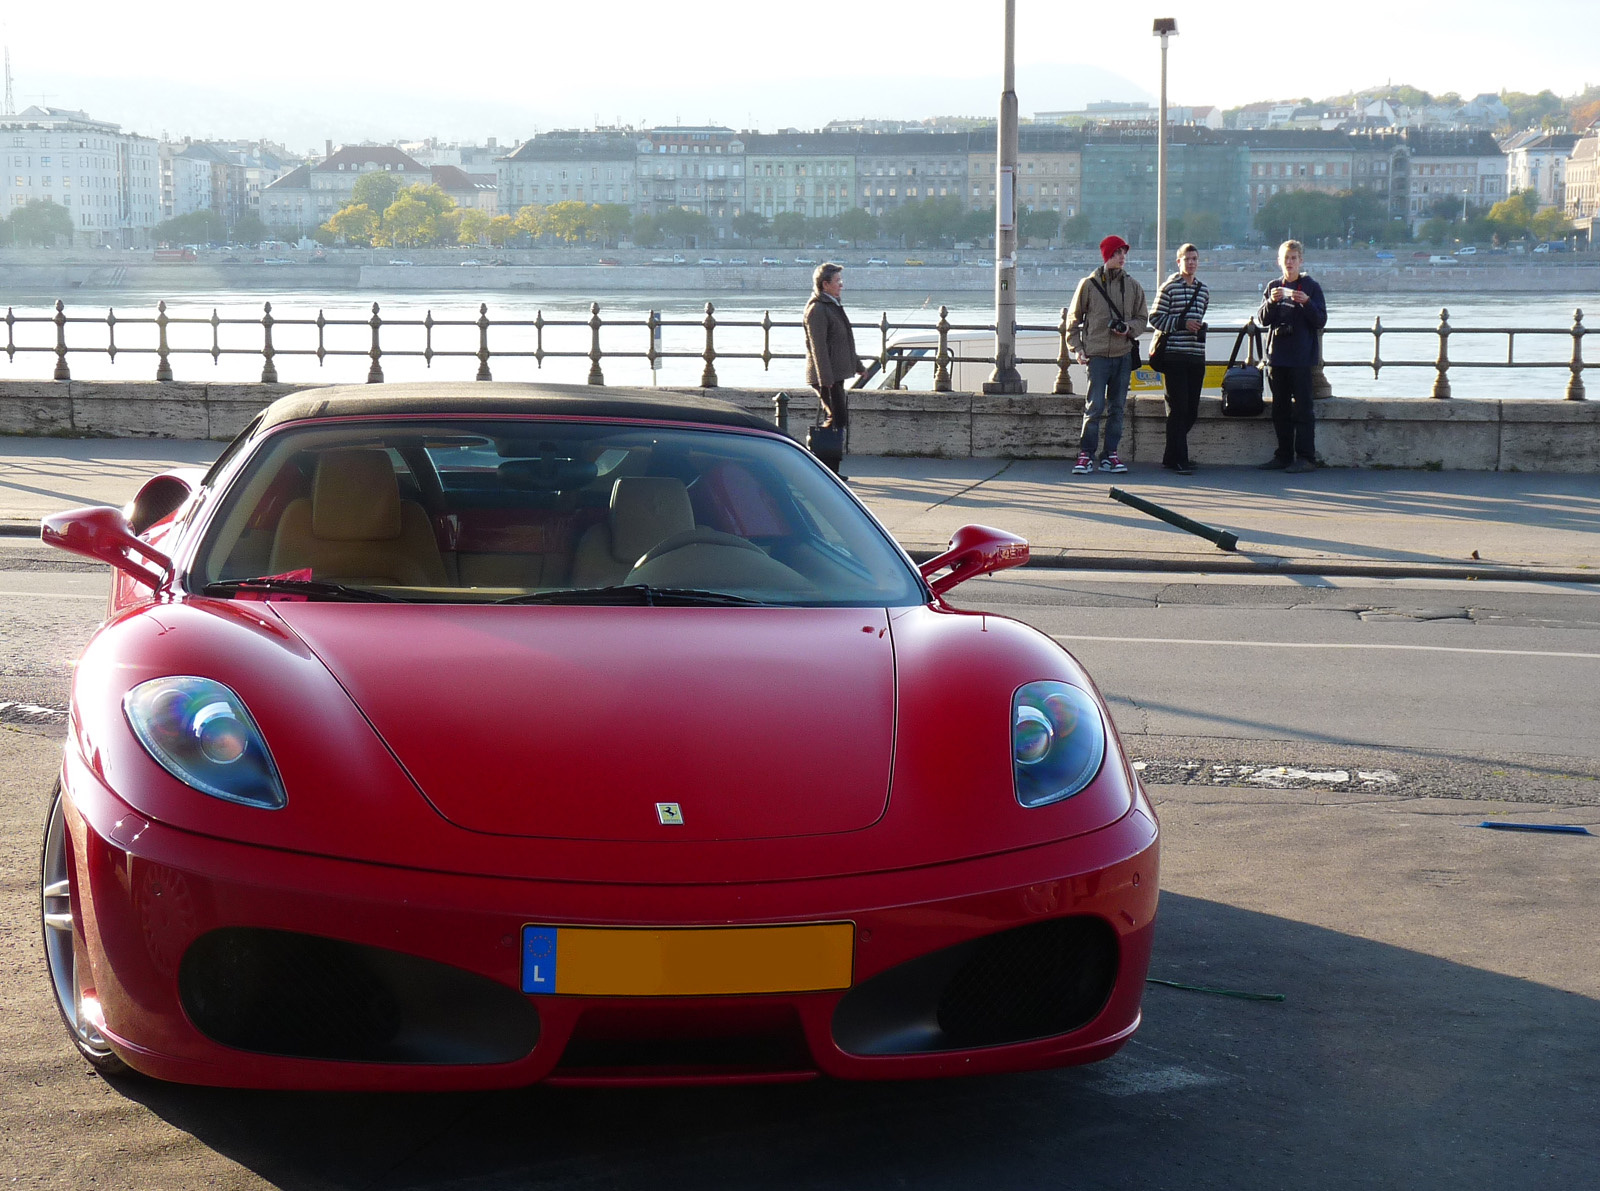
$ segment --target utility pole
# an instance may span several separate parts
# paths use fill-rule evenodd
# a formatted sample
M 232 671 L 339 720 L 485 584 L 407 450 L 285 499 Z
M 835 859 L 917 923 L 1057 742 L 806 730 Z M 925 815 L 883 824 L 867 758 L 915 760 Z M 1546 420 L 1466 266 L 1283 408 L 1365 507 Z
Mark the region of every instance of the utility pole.
M 1161 57 L 1158 133 L 1157 194 L 1155 285 L 1158 291 L 1164 279 L 1163 274 L 1166 267 L 1167 191 L 1167 63 L 1168 37 L 1177 33 L 1176 20 L 1171 18 L 1156 18 L 1153 27 L 1153 34 L 1159 37 Z
M 1016 177 L 1018 156 L 1018 106 L 1014 78 L 1015 0 L 1005 0 L 1003 86 L 997 135 L 997 185 L 995 251 L 996 284 L 995 299 L 996 340 L 994 372 L 981 388 L 985 394 L 1021 394 L 1028 390 L 1016 367 L 1016 275 L 1017 229 Z

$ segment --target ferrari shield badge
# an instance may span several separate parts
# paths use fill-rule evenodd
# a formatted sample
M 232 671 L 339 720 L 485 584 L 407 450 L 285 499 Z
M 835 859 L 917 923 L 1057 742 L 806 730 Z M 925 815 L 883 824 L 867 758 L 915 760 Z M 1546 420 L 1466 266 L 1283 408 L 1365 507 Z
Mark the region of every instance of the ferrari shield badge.
M 679 804 L 674 802 L 655 803 L 657 816 L 661 825 L 683 825 L 684 820 Z

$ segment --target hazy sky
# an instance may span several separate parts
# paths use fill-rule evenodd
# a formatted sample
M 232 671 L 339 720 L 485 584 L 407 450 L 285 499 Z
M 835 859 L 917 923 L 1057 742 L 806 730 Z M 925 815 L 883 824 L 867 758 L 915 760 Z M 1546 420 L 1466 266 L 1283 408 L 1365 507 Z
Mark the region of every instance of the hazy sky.
M 17 110 L 42 99 L 153 136 L 270 137 L 298 150 L 320 149 L 323 142 L 428 137 L 514 143 L 539 130 L 604 123 L 718 123 L 737 128 L 815 127 L 834 117 L 918 118 L 936 114 L 989 115 L 998 108 L 1003 0 L 863 0 L 777 4 L 710 0 L 475 0 L 461 4 L 392 0 L 363 4 L 283 0 L 263 6 L 168 0 L 154 7 L 84 0 L 69 6 L 6 4 L 0 37 L 9 46 Z M 1181 28 L 1169 52 L 1169 103 L 1231 106 L 1254 100 L 1324 96 L 1392 81 L 1438 92 L 1520 91 L 1571 94 L 1600 79 L 1600 2 L 1593 0 L 1458 1 L 1395 8 L 1202 0 L 1148 7 L 1067 0 L 1016 0 L 1020 112 L 1079 107 L 1092 100 L 1155 100 L 1159 85 L 1159 41 L 1150 34 L 1152 17 L 1176 12 Z

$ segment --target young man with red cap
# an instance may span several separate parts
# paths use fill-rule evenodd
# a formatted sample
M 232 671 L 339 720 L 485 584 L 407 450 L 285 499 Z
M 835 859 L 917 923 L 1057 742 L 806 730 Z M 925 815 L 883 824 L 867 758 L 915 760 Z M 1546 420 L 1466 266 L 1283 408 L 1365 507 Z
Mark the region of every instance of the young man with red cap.
M 1104 453 L 1097 464 L 1101 471 L 1119 473 L 1128 471 L 1117 453 L 1123 426 L 1125 406 L 1132 370 L 1132 355 L 1138 338 L 1147 328 L 1148 303 L 1141 285 L 1124 270 L 1129 244 L 1113 234 L 1100 241 L 1103 266 L 1079 282 L 1068 316 L 1067 346 L 1079 363 L 1088 366 L 1089 382 L 1079 452 L 1072 474 L 1087 474 L 1093 469 L 1104 422 Z

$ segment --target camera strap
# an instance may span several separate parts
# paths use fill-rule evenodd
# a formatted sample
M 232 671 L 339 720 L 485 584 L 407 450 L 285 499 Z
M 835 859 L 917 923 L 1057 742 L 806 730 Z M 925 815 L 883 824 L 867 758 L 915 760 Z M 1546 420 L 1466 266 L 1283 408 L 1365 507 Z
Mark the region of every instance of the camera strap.
M 1111 299 L 1107 290 L 1101 283 L 1099 279 L 1095 274 L 1091 272 L 1089 279 L 1105 300 L 1118 321 L 1127 322 L 1119 306 Z

